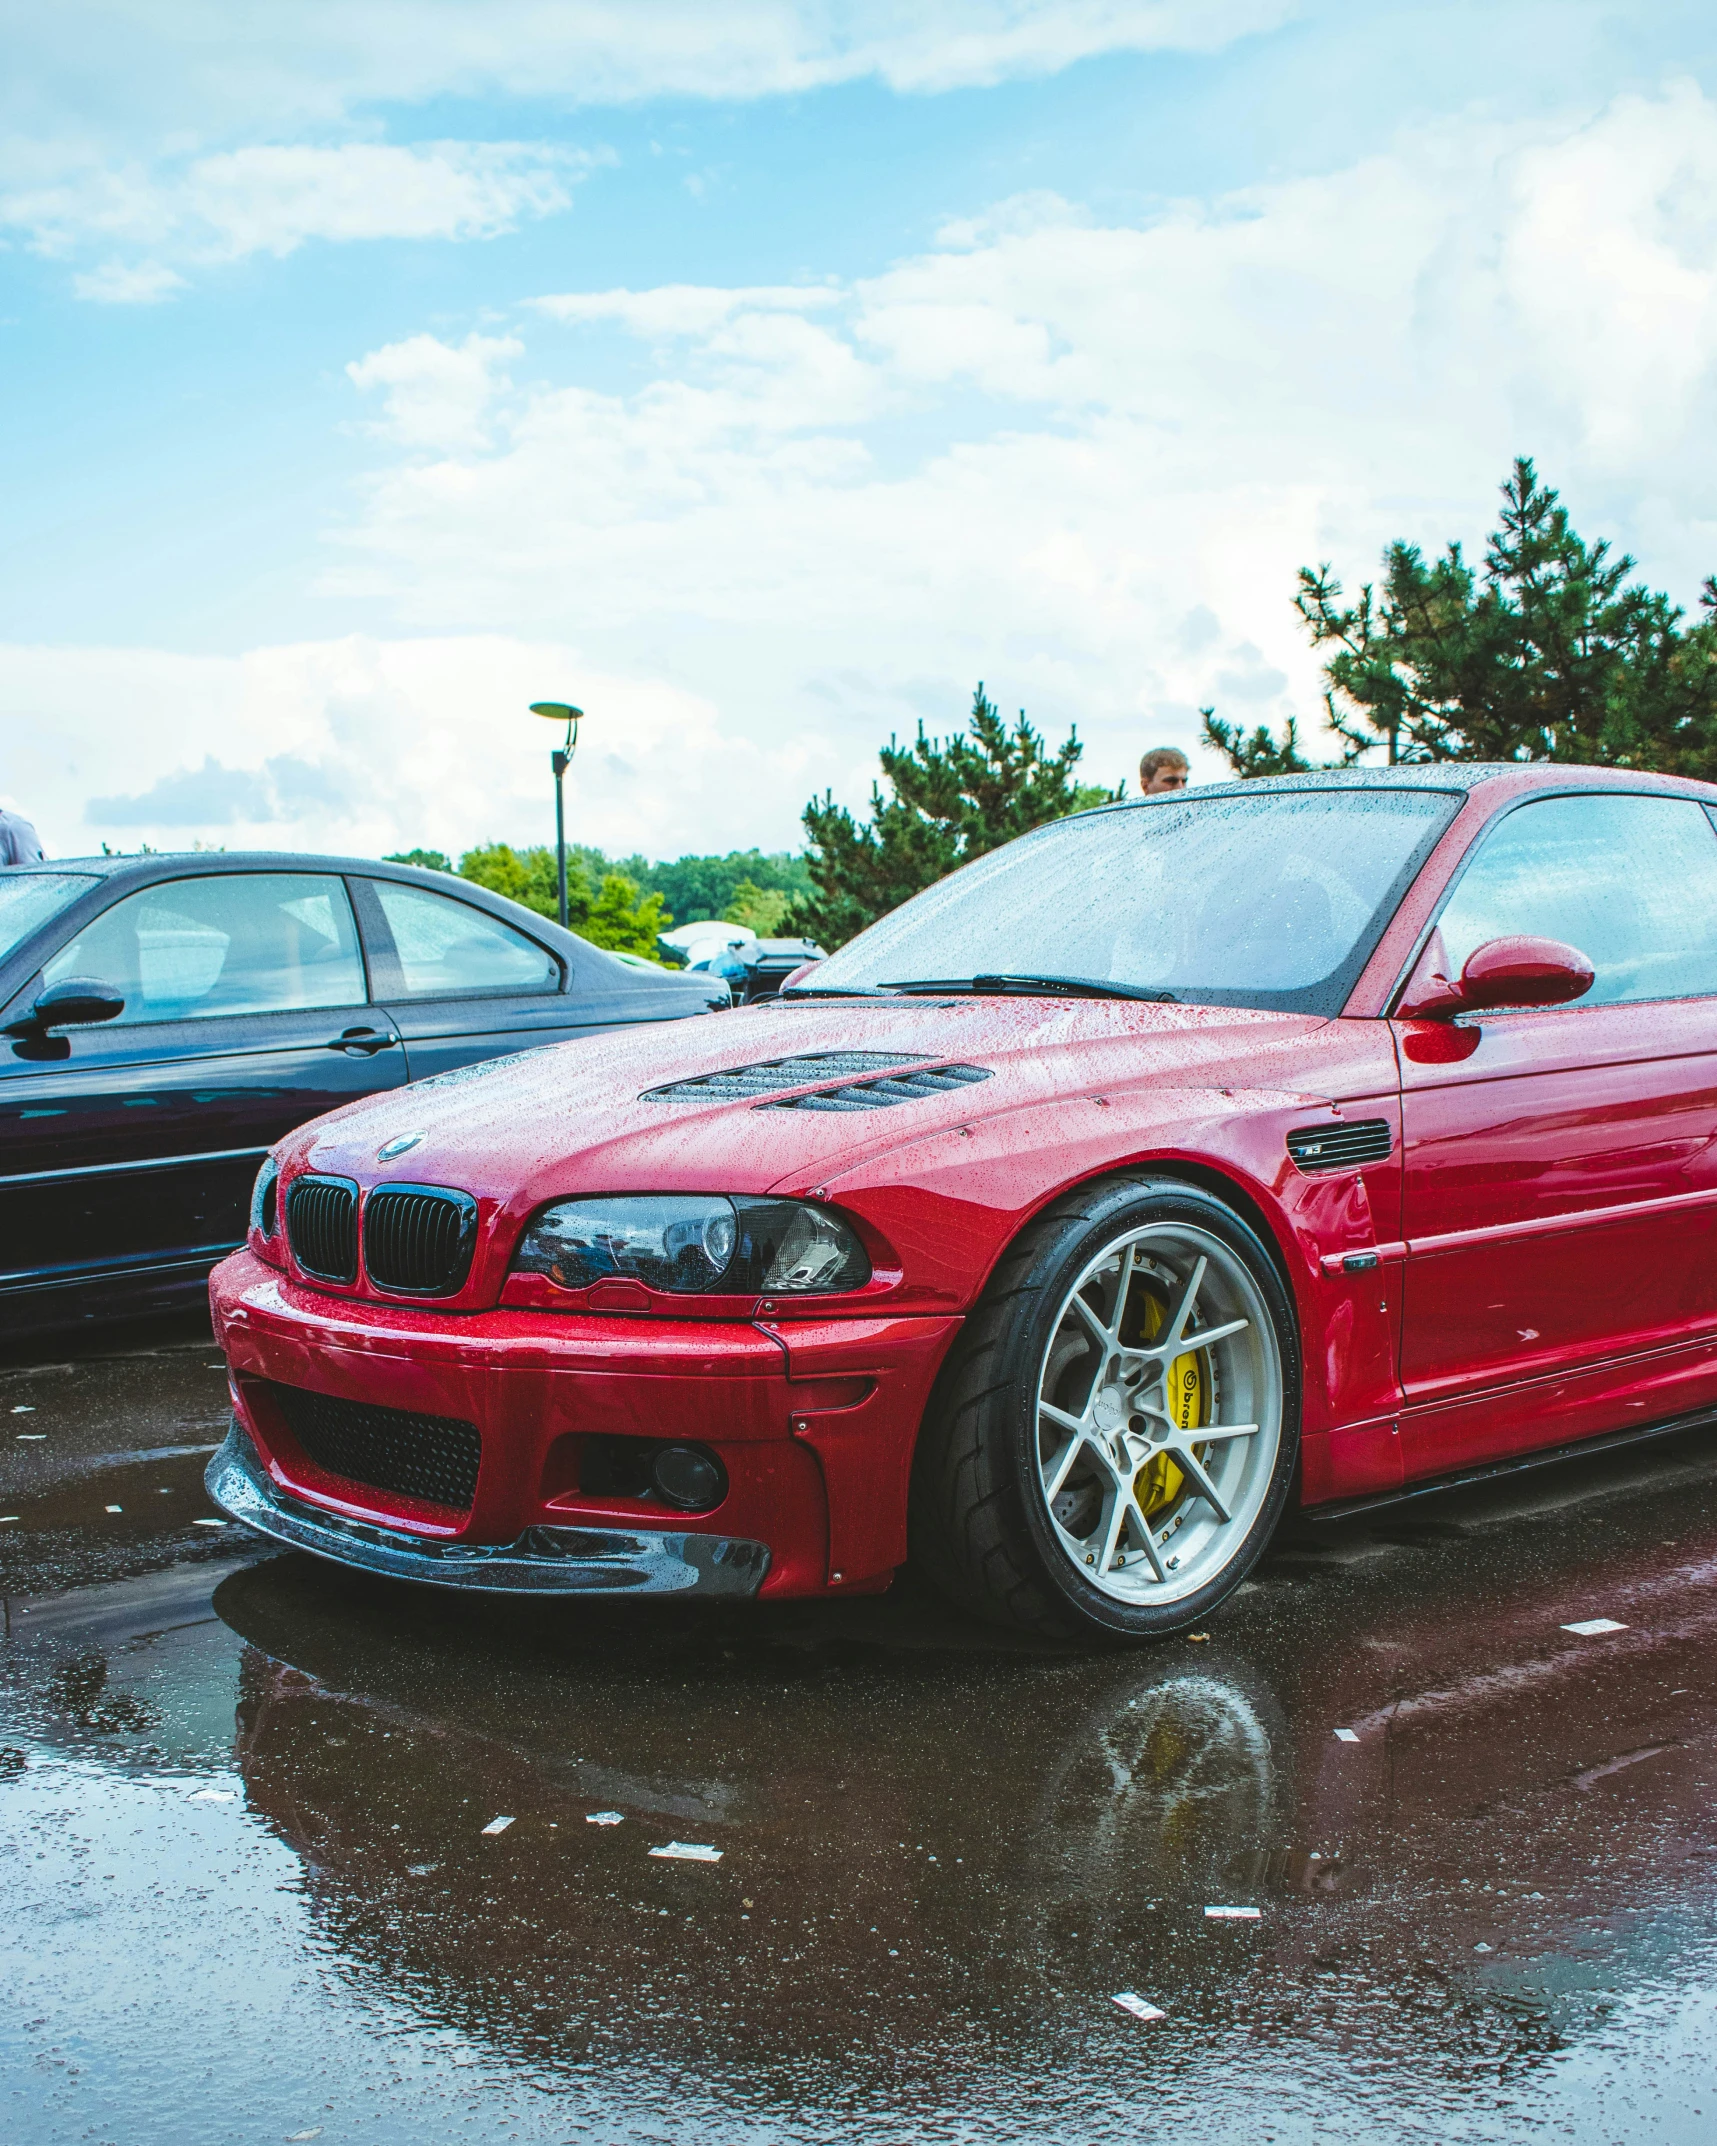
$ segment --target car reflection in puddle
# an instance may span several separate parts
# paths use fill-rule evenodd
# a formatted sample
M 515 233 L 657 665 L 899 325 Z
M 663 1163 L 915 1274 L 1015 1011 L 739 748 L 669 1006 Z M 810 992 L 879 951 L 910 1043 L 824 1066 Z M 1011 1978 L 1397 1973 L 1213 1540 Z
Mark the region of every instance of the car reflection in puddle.
M 334 2138 L 366 2064 L 387 2139 L 437 2135 L 448 2078 L 484 2071 L 484 2110 L 534 2140 L 544 2091 L 561 2139 L 674 2120 L 704 2136 L 925 2134 L 981 2114 L 1013 2135 L 1098 2142 L 1171 2121 L 1196 2139 L 1224 2135 L 1279 2098 L 1328 2136 L 1361 2136 L 1406 2114 L 1508 2137 L 1555 2110 L 1566 2136 L 1607 2139 L 1650 2061 L 1695 2102 L 1711 2072 L 1714 1543 L 1670 1536 L 1673 1498 L 1635 1524 L 1624 1569 L 1574 1527 L 1474 1543 L 1459 1526 L 1412 1546 L 1353 1530 L 1329 1552 L 1287 1543 L 1271 1578 L 1241 1600 L 1206 1641 L 1124 1656 L 1053 1650 L 986 1634 L 912 1595 L 786 1613 L 471 1601 L 362 1579 L 290 1554 L 211 1574 L 185 1568 L 17 1609 L 5 1655 L 8 1770 L 0 1795 L 37 1796 L 19 1837 L 54 1850 L 73 1814 L 86 1869 L 135 1873 L 128 1921 L 60 1923 L 67 1955 L 31 1955 L 36 1986 L 96 1977 L 117 1939 L 140 1979 L 148 1947 L 187 1940 L 269 1986 L 308 1977 L 301 2013 L 215 2034 L 196 2006 L 112 2032 L 102 2062 L 116 2079 L 141 2077 L 162 2053 L 262 2123 L 270 2067 L 325 2066 Z M 718 1848 L 716 1862 L 652 1859 L 671 1840 Z M 1111 2003 L 1136 1990 L 1169 2016 L 1142 2023 Z M 421 2051 L 418 2088 L 386 2053 L 404 2038 Z M 139 1836 L 138 1785 L 168 1790 Z M 1563 1627 L 1606 1612 L 1619 1629 L 1585 1638 Z M 155 1904 L 168 1861 L 186 1889 Z

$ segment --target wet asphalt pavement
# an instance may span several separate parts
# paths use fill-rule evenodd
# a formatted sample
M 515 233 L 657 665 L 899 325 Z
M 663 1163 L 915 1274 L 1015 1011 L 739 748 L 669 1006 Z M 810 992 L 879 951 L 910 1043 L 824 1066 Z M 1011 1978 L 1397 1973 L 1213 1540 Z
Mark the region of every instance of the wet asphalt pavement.
M 182 1326 L 0 1365 L 0 1788 L 0 2137 L 8 2141 L 672 2141 L 1269 2140 L 1706 2140 L 1717 2113 L 1717 1439 L 1688 1437 L 1320 1528 L 1297 1523 L 1202 1639 L 1126 1654 L 1020 1645 L 960 1621 L 905 1582 L 879 1600 L 743 1609 L 479 1602 L 358 1578 L 212 1525 L 200 1471 L 225 1426 L 223 1373 L 206 1333 Z M 714 1862 L 651 1857 L 675 1840 L 719 1849 Z M 1112 2002 L 1124 1991 L 1166 2013 L 1146 2022 Z M 1583 1637 L 1563 1627 L 1598 1617 L 1624 1628 Z

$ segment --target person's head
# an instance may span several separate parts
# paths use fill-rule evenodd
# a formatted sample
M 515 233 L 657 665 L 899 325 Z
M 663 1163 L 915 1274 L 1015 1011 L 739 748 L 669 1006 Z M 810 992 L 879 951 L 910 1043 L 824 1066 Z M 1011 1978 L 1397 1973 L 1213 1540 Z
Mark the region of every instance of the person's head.
M 1150 750 L 1142 756 L 1140 764 L 1140 784 L 1142 794 L 1147 797 L 1177 793 L 1185 789 L 1189 781 L 1190 767 L 1187 757 L 1176 748 L 1163 747 Z

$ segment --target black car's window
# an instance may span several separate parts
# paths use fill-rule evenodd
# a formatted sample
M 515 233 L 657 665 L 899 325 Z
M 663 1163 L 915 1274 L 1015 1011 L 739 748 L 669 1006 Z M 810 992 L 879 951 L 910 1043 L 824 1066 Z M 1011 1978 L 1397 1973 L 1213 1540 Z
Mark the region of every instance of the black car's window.
M 97 884 L 92 876 L 0 870 L 0 963 L 10 956 L 33 932 Z
M 93 977 L 111 985 L 126 999 L 121 1024 L 363 1004 L 367 993 L 354 921 L 343 882 L 337 877 L 283 872 L 202 876 L 150 886 L 118 901 L 51 959 L 43 972 L 46 985 L 71 977 Z
M 1535 800 L 1508 813 L 1483 840 L 1438 920 L 1455 972 L 1480 944 L 1499 936 L 1524 934 L 1548 937 L 1575 946 L 1595 966 L 1595 983 L 1576 1007 L 1717 994 L 1717 837 L 1701 805 L 1690 800 L 1611 793 Z
M 1047 973 L 1161 989 L 1187 1001 L 1338 1012 L 1408 881 L 1459 803 L 1447 792 L 1354 787 L 1236 794 L 1149 804 L 1082 816 L 1035 831 L 949 876 L 859 935 L 816 972 L 815 987 L 848 987 L 998 973 Z
M 398 952 L 404 991 L 410 995 L 455 995 L 504 990 L 519 993 L 558 991 L 560 966 L 538 943 L 470 904 L 401 882 L 372 881 Z

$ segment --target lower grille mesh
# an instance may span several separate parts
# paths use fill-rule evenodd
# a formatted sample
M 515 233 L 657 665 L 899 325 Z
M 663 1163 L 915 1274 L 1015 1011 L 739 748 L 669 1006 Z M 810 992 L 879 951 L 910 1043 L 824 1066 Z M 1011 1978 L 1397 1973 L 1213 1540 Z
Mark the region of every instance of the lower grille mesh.
M 474 1501 L 481 1451 L 480 1433 L 473 1424 L 460 1420 L 354 1401 L 274 1383 L 268 1388 L 298 1444 L 316 1466 L 352 1482 L 468 1512 Z

